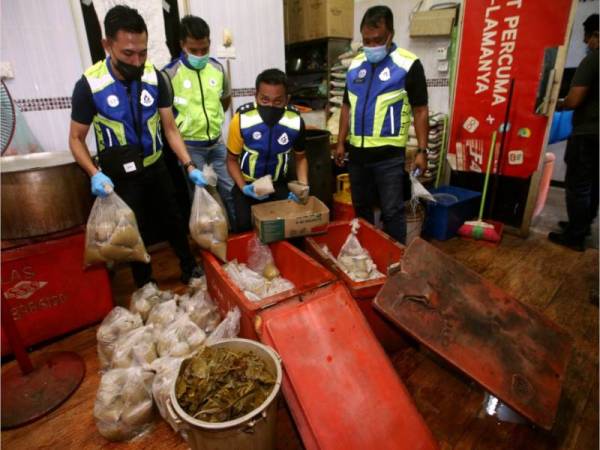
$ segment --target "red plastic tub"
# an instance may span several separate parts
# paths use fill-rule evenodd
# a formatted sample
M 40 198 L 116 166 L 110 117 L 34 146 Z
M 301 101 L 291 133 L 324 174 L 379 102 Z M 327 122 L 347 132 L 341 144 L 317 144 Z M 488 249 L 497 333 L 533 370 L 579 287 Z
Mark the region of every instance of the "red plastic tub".
M 337 278 L 329 271 L 297 248 L 285 241 L 278 242 L 269 244 L 276 265 L 283 277 L 289 280 L 294 284 L 295 288 L 264 299 L 258 302 L 253 302 L 247 299 L 243 292 L 233 283 L 222 267 L 221 262 L 209 252 L 203 251 L 202 254 L 209 292 L 219 305 L 222 313 L 226 313 L 235 306 L 239 307 L 242 314 L 240 336 L 246 338 L 257 339 L 254 323 L 256 313 L 271 306 L 323 286 L 333 281 Z M 250 239 L 256 235 L 253 231 L 231 237 L 227 244 L 227 261 L 235 259 L 242 264 L 248 260 L 247 246 Z
M 394 351 L 404 346 L 404 339 L 395 326 L 373 309 L 372 300 L 379 291 L 387 279 L 387 277 L 360 282 L 354 281 L 333 262 L 322 250 L 322 246 L 326 245 L 333 254 L 337 256 L 351 230 L 349 221 L 330 223 L 326 233 L 322 235 L 305 238 L 305 248 L 307 253 L 330 270 L 345 283 L 373 330 L 375 335 L 386 350 Z M 404 246 L 397 242 L 381 231 L 362 219 L 358 219 L 360 224 L 358 231 L 358 238 L 362 245 L 369 252 L 380 272 L 386 274 L 389 265 L 400 261 L 405 250 Z
M 36 344 L 98 322 L 113 308 L 112 292 L 107 271 L 104 267 L 99 267 L 83 270 L 84 233 L 78 233 L 70 236 L 2 251 L 1 255 L 2 267 L 2 301 L 6 302 L 12 318 L 25 346 Z M 3 356 L 12 351 L 3 331 L 0 348 Z

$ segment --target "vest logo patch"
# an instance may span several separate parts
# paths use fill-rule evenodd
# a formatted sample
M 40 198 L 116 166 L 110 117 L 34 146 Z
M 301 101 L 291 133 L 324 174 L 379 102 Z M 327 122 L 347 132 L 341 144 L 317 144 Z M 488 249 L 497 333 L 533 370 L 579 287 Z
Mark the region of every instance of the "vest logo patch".
M 363 68 L 364 69 L 361 69 L 358 73 L 358 78 L 365 78 L 366 74 L 367 74 L 367 70 Z
M 119 104 L 119 100 L 117 96 L 113 94 L 114 95 L 109 95 L 107 98 L 107 104 L 111 107 L 117 107 Z
M 211 78 L 210 80 L 209 78 L 209 84 L 210 86 L 215 87 L 217 85 L 217 81 L 216 80 Z
M 278 138 L 277 142 L 281 145 L 285 145 L 289 143 L 289 138 L 286 132 L 285 132 Z
M 150 106 L 154 103 L 154 99 L 150 93 L 145 89 L 144 89 L 141 94 L 141 99 L 140 101 L 142 105 L 148 107 Z
M 259 131 L 254 131 L 256 132 L 253 132 L 252 136 L 254 140 L 258 140 L 261 139 L 262 135 L 263 134 Z
M 379 78 L 382 81 L 388 81 L 391 77 L 389 67 L 387 67 L 380 73 Z
M 183 87 L 187 89 L 191 88 L 192 87 L 192 83 L 191 82 L 189 79 L 185 79 L 183 82 Z

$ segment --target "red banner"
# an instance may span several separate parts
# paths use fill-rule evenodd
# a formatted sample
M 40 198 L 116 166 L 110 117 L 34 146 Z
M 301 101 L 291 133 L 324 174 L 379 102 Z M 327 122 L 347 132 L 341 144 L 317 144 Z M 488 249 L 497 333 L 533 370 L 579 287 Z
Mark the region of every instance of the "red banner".
M 460 53 L 457 63 L 456 85 L 448 152 L 450 164 L 454 170 L 480 172 L 485 172 L 493 130 L 498 131 L 494 170 L 500 169 L 500 174 L 524 178 L 530 176 L 537 168 L 549 120 L 546 115 L 535 113 L 546 94 L 546 80 L 554 65 L 557 46 L 564 45 L 572 0 L 465 0 Z M 506 128 L 502 162 L 498 160 L 502 131 Z M 509 99 L 511 80 L 515 80 L 511 103 Z M 507 126 L 503 127 L 509 103 L 510 107 Z

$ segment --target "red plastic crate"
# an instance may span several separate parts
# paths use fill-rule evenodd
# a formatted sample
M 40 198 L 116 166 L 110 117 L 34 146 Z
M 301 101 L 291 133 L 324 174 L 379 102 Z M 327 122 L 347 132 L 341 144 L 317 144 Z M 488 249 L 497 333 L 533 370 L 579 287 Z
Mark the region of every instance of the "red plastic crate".
M 266 298 L 258 302 L 253 302 L 247 299 L 243 292 L 233 283 L 222 267 L 221 262 L 209 252 L 203 251 L 202 254 L 209 292 L 219 305 L 220 310 L 224 314 L 235 306 L 239 306 L 241 313 L 240 336 L 257 340 L 257 336 L 254 325 L 255 316 L 259 311 L 332 282 L 336 277 L 310 257 L 286 241 L 281 241 L 269 244 L 277 267 L 283 277 L 291 281 L 295 285 L 294 289 Z M 231 237 L 227 244 L 227 261 L 235 259 L 242 264 L 248 261 L 247 245 L 250 239 L 256 235 L 253 231 Z
M 67 237 L 29 245 L 10 250 L 3 250 L 1 254 L 2 292 L 2 301 L 7 303 L 13 319 L 25 346 L 30 346 L 98 322 L 113 308 L 113 301 L 109 278 L 106 269 L 101 266 L 83 271 L 84 233 L 78 233 Z M 1 343 L 1 352 L 3 356 L 11 352 L 10 346 L 2 330 Z
M 322 245 L 327 245 L 331 252 L 337 256 L 351 230 L 350 221 L 330 223 L 325 234 L 305 238 L 305 248 L 307 253 L 338 276 L 345 284 L 369 323 L 378 339 L 385 349 L 389 351 L 395 351 L 404 345 L 404 340 L 397 328 L 373 308 L 372 300 L 379 291 L 387 279 L 387 276 L 378 279 L 359 282 L 354 281 L 333 262 L 322 250 Z M 358 238 L 361 244 L 370 254 L 380 272 L 386 274 L 389 265 L 400 261 L 405 250 L 404 246 L 362 219 L 358 219 L 360 224 L 358 231 Z

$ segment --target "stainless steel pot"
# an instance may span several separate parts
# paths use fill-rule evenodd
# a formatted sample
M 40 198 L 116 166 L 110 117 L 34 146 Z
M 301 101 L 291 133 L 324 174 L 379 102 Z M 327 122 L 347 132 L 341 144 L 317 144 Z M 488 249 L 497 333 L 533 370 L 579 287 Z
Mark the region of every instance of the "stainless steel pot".
M 92 203 L 89 178 L 80 168 L 74 160 L 70 152 L 45 152 L 25 155 L 9 156 L 0 158 L 1 186 L 1 239 L 20 239 L 49 234 L 80 225 L 86 222 Z

